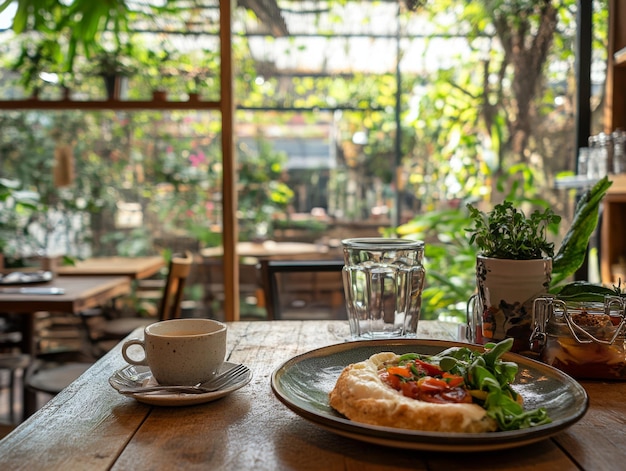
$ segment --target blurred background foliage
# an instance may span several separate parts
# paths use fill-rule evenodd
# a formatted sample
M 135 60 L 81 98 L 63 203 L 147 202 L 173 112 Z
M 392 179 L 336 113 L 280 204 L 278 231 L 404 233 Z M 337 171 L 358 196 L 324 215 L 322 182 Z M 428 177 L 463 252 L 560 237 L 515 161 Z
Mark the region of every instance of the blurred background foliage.
M 306 190 L 319 196 L 330 219 L 307 223 L 319 237 L 319 224 L 368 220 L 380 224 L 381 232 L 426 239 L 427 277 L 425 317 L 459 316 L 474 285 L 474 254 L 467 244 L 467 201 L 486 207 L 508 197 L 529 206 L 550 204 L 568 226 L 573 210 L 573 194 L 554 189 L 555 177 L 575 170 L 575 75 L 576 1 L 484 0 L 473 2 L 440 0 L 410 12 L 398 1 L 397 25 L 402 31 L 416 20 L 427 26 L 423 34 L 402 41 L 425 41 L 420 63 L 448 36 L 460 42 L 436 68 L 368 73 L 356 70 L 343 74 L 283 73 L 252 57 L 250 38 L 239 30 L 233 37 L 237 133 L 245 129 L 255 147 L 239 144 L 239 212 L 242 238 L 271 237 L 273 228 L 284 227 L 297 207 L 297 182 L 306 181 Z M 55 247 L 76 256 L 114 252 L 135 256 L 155 250 L 152 238 L 166 232 L 191 236 L 203 247 L 220 244 L 222 174 L 219 115 L 210 111 L 1 111 L 0 115 L 0 161 L 2 177 L 19 183 L 19 189 L 39 195 L 12 224 L 2 250 L 15 258 L 27 252 L 45 253 Z M 165 86 L 170 100 L 187 100 L 192 92 L 207 100 L 219 98 L 219 52 L 210 9 L 189 9 L 186 2 L 169 0 L 163 2 L 93 1 L 22 0 L 12 30 L 1 35 L 0 93 L 8 100 L 36 95 L 42 100 L 59 100 L 68 92 L 76 100 L 106 100 L 102 76 L 111 69 L 126 77 L 125 100 L 149 100 L 153 90 Z M 274 147 L 270 131 L 295 125 L 301 128 L 324 124 L 334 138 L 329 147 L 337 162 L 332 169 L 293 172 L 282 150 Z M 600 78 L 594 85 L 592 105 L 597 112 L 602 100 L 602 66 L 606 49 L 607 1 L 594 0 L 594 69 Z M 376 24 L 379 2 L 328 0 L 329 15 L 321 10 L 315 18 L 321 26 L 328 15 L 337 25 L 351 21 L 349 6 L 359 5 L 363 26 Z M 192 51 L 164 30 L 151 35 L 137 31 L 163 27 L 154 18 L 177 25 L 203 23 L 203 38 Z M 54 181 L 55 154 L 64 144 L 72 147 L 75 177 L 69 186 Z M 143 217 L 140 227 L 117 229 L 110 225 L 126 203 L 139 204 Z M 294 38 L 286 55 L 307 54 Z M 238 9 L 236 23 L 248 21 L 251 12 Z M 600 119 L 594 118 L 592 133 L 602 128 Z M 3 211 L 3 235 L 9 226 Z M 320 27 L 320 37 L 333 36 Z M 8 8 L 9 2 L 0 2 L 0 9 Z

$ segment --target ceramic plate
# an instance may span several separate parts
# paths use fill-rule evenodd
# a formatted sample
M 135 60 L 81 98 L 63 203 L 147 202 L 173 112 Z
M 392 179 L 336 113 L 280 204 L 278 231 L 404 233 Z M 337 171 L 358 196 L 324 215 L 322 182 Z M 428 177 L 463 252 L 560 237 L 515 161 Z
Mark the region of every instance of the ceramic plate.
M 367 425 L 351 421 L 335 411 L 328 405 L 328 396 L 343 368 L 350 364 L 365 360 L 375 353 L 390 351 L 400 354 L 412 352 L 424 354 L 434 354 L 453 346 L 469 346 L 465 343 L 420 339 L 414 340 L 381 340 L 349 342 L 322 348 L 297 356 L 286 362 L 273 372 L 271 380 L 272 390 L 279 400 L 297 414 L 337 434 L 367 442 L 400 448 L 435 451 L 483 451 L 516 447 L 545 439 L 570 426 L 581 418 L 588 408 L 588 397 L 582 386 L 569 376 L 551 367 L 515 354 L 507 354 L 502 358 L 519 364 L 519 370 L 514 387 L 524 398 L 527 410 L 545 406 L 553 422 L 549 424 L 521 430 L 485 433 L 459 433 L 425 432 Z
M 185 406 L 205 403 L 219 399 L 241 388 L 250 382 L 252 374 L 249 369 L 246 374 L 242 376 L 238 382 L 226 388 L 213 392 L 198 394 L 172 393 L 152 393 L 148 394 L 139 392 L 128 396 L 133 398 L 140 402 L 152 405 L 163 406 Z M 130 365 L 120 370 L 109 378 L 109 382 L 113 388 L 119 391 L 122 387 L 152 385 L 154 382 L 149 368 L 145 366 L 138 366 Z M 225 362 L 222 367 L 220 373 L 224 372 L 238 365 Z
M 0 285 L 12 285 L 23 284 L 42 283 L 50 281 L 53 279 L 53 273 L 49 271 L 23 272 L 14 271 L 3 275 L 0 273 Z

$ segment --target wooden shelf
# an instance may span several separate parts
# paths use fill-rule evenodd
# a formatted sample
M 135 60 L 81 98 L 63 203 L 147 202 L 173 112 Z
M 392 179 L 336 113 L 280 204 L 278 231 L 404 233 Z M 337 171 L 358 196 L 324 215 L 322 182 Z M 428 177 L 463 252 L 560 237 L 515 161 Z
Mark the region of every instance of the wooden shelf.
M 609 25 L 608 50 L 609 66 L 607 70 L 606 89 L 606 98 L 604 117 L 604 129 L 607 133 L 626 126 L 626 3 L 621 0 L 609 0 Z M 613 182 L 604 199 L 600 233 L 601 237 L 600 246 L 600 265 L 602 282 L 608 285 L 615 284 L 621 280 L 623 287 L 623 265 L 626 258 L 626 175 L 614 175 L 610 177 Z
M 22 110 L 35 109 L 64 110 L 208 110 L 221 110 L 221 103 L 218 101 L 204 101 L 200 100 L 184 101 L 162 101 L 154 100 L 136 101 L 114 100 L 90 101 L 83 101 L 66 99 L 64 100 L 50 100 L 27 99 L 23 100 L 0 100 L 0 109 Z
M 613 175 L 609 177 L 613 183 L 608 190 L 603 202 L 603 210 L 601 226 L 601 258 L 600 262 L 601 268 L 601 278 L 602 282 L 608 285 L 617 284 L 618 277 L 614 270 L 617 265 L 621 264 L 626 255 L 626 215 L 626 175 Z M 626 280 L 622 280 L 623 285 Z

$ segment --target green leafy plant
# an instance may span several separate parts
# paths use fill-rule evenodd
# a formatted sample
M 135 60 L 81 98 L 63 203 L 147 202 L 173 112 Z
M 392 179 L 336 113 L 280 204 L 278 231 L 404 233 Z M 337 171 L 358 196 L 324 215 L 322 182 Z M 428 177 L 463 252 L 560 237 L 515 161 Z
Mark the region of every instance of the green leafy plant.
M 492 212 L 487 215 L 468 205 L 475 225 L 469 230 L 472 234 L 469 244 L 475 244 L 484 256 L 499 258 L 522 259 L 540 258 L 542 253 L 553 258 L 553 263 L 551 287 L 553 291 L 561 283 L 576 272 L 582 265 L 587 253 L 589 240 L 596 228 L 598 222 L 599 206 L 612 182 L 605 176 L 582 195 L 577 204 L 573 221 L 564 237 L 558 250 L 555 255 L 553 242 L 547 242 L 547 225 L 552 224 L 558 225 L 560 218 L 547 209 L 543 212 L 535 212 L 530 218 L 526 218 L 513 208 L 512 203 L 506 202 L 496 206 Z M 536 255 L 523 258 L 521 255 Z
M 112 51 L 102 47 L 95 53 L 93 58 L 89 60 L 85 71 L 94 75 L 105 76 L 132 76 L 137 72 L 138 67 L 135 63 L 133 56 L 133 49 L 132 45 L 127 45 Z
M 59 73 L 61 70 L 61 63 L 63 59 L 61 48 L 56 40 L 49 38 L 39 38 L 26 42 L 21 45 L 19 55 L 11 65 L 12 70 L 19 72 L 21 74 L 18 83 L 22 85 L 25 91 L 34 95 L 38 95 L 45 82 L 40 75 L 44 72 L 53 73 Z
M 10 4 L 17 3 L 17 8 L 12 26 L 13 31 L 17 34 L 23 34 L 32 31 L 60 36 L 65 35 L 67 39 L 66 43 L 58 41 L 62 48 L 62 56 L 65 62 L 64 67 L 67 71 L 73 71 L 74 60 L 79 51 L 84 53 L 86 57 L 91 57 L 94 50 L 98 48 L 102 32 L 108 28 L 114 32 L 118 41 L 128 30 L 128 19 L 134 13 L 129 6 L 127 0 L 112 0 L 104 2 L 93 2 L 89 0 L 74 1 L 67 5 L 57 0 L 20 0 L 16 2 L 7 0 L 0 3 L 0 13 L 8 8 Z
M 33 212 L 37 210 L 39 201 L 39 194 L 23 190 L 22 185 L 20 181 L 0 178 L 0 251 L 5 257 L 5 263 L 12 265 L 12 261 L 20 258 L 19 248 L 23 243 L 28 231 L 27 226 L 28 219 Z
M 583 264 L 588 249 L 589 239 L 596 229 L 599 217 L 599 209 L 601 201 L 612 184 L 608 177 L 604 177 L 591 188 L 583 194 L 577 203 L 573 221 L 562 241 L 559 250 L 553 259 L 553 269 L 552 286 L 556 286 L 578 270 Z
M 239 182 L 238 210 L 242 216 L 240 220 L 240 235 L 245 239 L 254 238 L 259 225 L 266 226 L 267 236 L 271 238 L 274 219 L 285 212 L 287 207 L 293 198 L 294 194 L 287 184 L 281 180 L 284 164 L 287 158 L 286 153 L 274 150 L 270 142 L 262 136 L 256 136 L 256 149 L 245 145 L 240 145 L 238 150 L 240 159 L 238 174 Z
M 510 201 L 504 201 L 503 203 L 495 205 L 492 211 L 486 213 L 469 204 L 467 206 L 474 224 L 472 228 L 466 230 L 471 233 L 469 244 L 477 246 L 481 255 L 492 258 L 522 260 L 540 259 L 544 257 L 554 257 L 554 243 L 548 240 L 548 231 L 550 227 L 554 230 L 561 221 L 561 217 L 557 215 L 549 208 L 545 208 L 543 212 L 536 210 L 528 217 Z

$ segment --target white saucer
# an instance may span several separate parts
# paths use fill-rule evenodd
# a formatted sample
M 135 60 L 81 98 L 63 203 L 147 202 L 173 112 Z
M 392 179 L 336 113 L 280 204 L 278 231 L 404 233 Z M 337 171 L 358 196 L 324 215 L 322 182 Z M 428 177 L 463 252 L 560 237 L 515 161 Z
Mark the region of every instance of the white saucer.
M 169 392 L 157 393 L 142 393 L 140 392 L 128 395 L 140 402 L 152 405 L 163 406 L 185 406 L 205 403 L 219 399 L 239 389 L 249 383 L 252 377 L 252 373 L 249 369 L 236 383 L 226 388 L 213 392 L 198 394 L 174 393 Z M 117 371 L 109 378 L 109 382 L 114 389 L 119 390 L 130 386 L 143 387 L 155 384 L 148 366 L 140 366 L 130 365 Z M 222 367 L 220 373 L 224 372 L 238 365 L 225 362 Z

